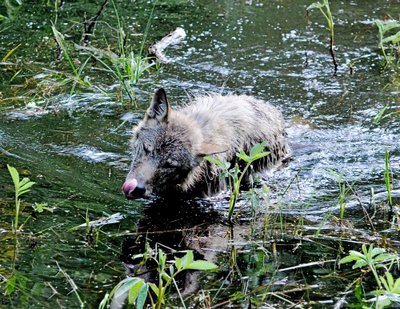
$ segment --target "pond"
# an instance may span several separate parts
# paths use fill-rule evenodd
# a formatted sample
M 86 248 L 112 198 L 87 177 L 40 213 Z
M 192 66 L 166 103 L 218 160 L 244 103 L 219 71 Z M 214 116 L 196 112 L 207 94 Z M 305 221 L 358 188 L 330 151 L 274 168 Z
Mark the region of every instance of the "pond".
M 366 292 L 378 289 L 371 272 L 362 279 L 359 271 L 338 263 L 351 250 L 360 251 L 362 244 L 385 248 L 397 255 L 399 248 L 399 217 L 396 206 L 400 205 L 399 72 L 396 64 L 385 67 L 374 19 L 389 20 L 400 15 L 399 1 L 336 1 L 330 4 L 334 22 L 335 50 L 338 66 L 336 75 L 329 51 L 329 28 L 319 9 L 305 11 L 312 1 L 295 0 L 156 1 L 111 1 L 100 11 L 102 1 L 27 1 L 0 4 L 0 14 L 5 17 L 0 23 L 0 173 L 0 282 L 1 288 L 0 308 L 96 307 L 118 282 L 137 270 L 138 255 L 161 247 L 173 260 L 174 250 L 193 250 L 196 258 L 218 264 L 217 271 L 187 273 L 177 281 L 180 295 L 172 288 L 168 303 L 171 307 L 212 307 L 345 307 L 349 303 L 361 303 L 354 290 L 360 287 Z M 292 157 L 289 163 L 263 177 L 264 187 L 256 188 L 257 194 L 241 193 L 233 226 L 228 222 L 229 192 L 212 197 L 170 204 L 151 199 L 126 200 L 120 189 L 129 168 L 131 127 L 141 120 L 155 89 L 166 88 L 173 108 L 184 105 L 190 96 L 212 93 L 248 94 L 276 105 L 284 114 Z M 170 63 L 152 67 L 129 86 L 130 98 L 115 73 L 116 69 L 97 54 L 118 53 L 121 32 L 126 34 L 126 48 L 138 53 L 177 27 L 183 28 L 188 36 L 184 41 L 165 50 Z M 22 176 L 36 183 L 21 198 L 20 231 L 14 233 L 11 228 L 15 218 L 14 186 L 6 165 L 14 166 Z M 98 13 L 96 28 L 88 37 L 89 47 L 82 47 L 83 27 Z M 155 265 L 147 265 L 145 280 L 156 280 Z M 32 211 L 35 203 L 43 204 L 52 211 Z M 73 68 L 82 70 L 78 79 Z M 397 278 L 397 268 L 391 268 L 392 274 Z M 388 204 L 389 195 L 392 199 L 392 212 Z M 103 218 L 98 225 L 88 223 Z M 385 153 L 390 155 L 386 166 Z M 392 190 L 388 195 L 387 182 Z

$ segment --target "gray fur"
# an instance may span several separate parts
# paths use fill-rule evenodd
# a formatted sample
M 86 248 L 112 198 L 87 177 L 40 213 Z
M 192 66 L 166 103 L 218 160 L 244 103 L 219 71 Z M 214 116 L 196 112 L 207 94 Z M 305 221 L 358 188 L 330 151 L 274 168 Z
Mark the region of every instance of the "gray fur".
M 219 177 L 220 169 L 215 165 L 205 160 L 203 156 L 213 154 L 221 160 L 234 163 L 237 151 L 244 149 L 247 153 L 254 144 L 267 141 L 267 150 L 272 153 L 264 160 L 254 165 L 255 171 L 270 168 L 281 163 L 288 153 L 288 149 L 284 137 L 284 123 L 282 115 L 276 108 L 267 103 L 245 95 L 229 95 L 225 96 L 214 94 L 195 98 L 186 107 L 176 111 L 171 109 L 163 89 L 159 89 L 155 94 L 151 105 L 141 123 L 133 129 L 132 148 L 132 164 L 126 182 L 133 179 L 149 193 L 154 193 L 161 196 L 188 194 L 195 196 L 209 195 L 225 188 L 225 181 Z

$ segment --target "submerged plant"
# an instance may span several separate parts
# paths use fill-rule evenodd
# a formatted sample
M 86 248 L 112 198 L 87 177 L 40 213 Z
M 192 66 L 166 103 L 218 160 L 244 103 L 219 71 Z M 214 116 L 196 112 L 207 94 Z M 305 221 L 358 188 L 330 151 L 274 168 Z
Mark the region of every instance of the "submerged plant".
M 204 158 L 208 161 L 215 164 L 221 168 L 223 172 L 221 177 L 227 177 L 229 186 L 231 192 L 228 216 L 229 221 L 231 221 L 238 197 L 240 191 L 240 187 L 245 176 L 249 176 L 248 171 L 251 166 L 255 161 L 264 158 L 271 153 L 264 151 L 266 146 L 266 142 L 262 142 L 253 146 L 250 150 L 249 154 L 247 154 L 242 150 L 235 155 L 246 164 L 241 171 L 237 162 L 234 167 L 230 168 L 230 162 L 224 162 L 215 157 L 207 156 Z
M 160 309 L 166 305 L 168 292 L 172 285 L 175 287 L 177 292 L 181 299 L 183 308 L 186 308 L 182 298 L 175 278 L 181 273 L 188 270 L 196 270 L 201 271 L 214 270 L 219 267 L 213 263 L 203 260 L 195 260 L 192 250 L 183 251 L 187 254 L 180 258 L 175 255 L 173 260 L 167 260 L 167 254 L 160 248 L 154 251 L 148 248 L 146 253 L 134 257 L 142 257 L 144 262 L 149 259 L 153 260 L 157 265 L 158 283 L 148 282 L 141 278 L 135 277 L 129 277 L 123 280 L 115 286 L 111 293 L 105 295 L 99 307 L 101 309 L 106 307 L 110 300 L 114 297 L 119 299 L 128 297 L 128 304 L 132 305 L 135 304 L 137 308 L 143 308 L 148 297 L 151 303 L 151 307 L 155 309 Z M 150 290 L 155 296 L 154 300 Z
M 332 58 L 333 63 L 334 67 L 334 75 L 336 75 L 338 66 L 334 50 L 334 24 L 332 14 L 330 8 L 329 1 L 327 0 L 322 0 L 322 2 L 315 2 L 308 6 L 306 10 L 307 10 L 307 12 L 313 9 L 319 9 L 322 14 L 325 18 L 327 22 L 330 34 L 330 37 L 329 52 Z

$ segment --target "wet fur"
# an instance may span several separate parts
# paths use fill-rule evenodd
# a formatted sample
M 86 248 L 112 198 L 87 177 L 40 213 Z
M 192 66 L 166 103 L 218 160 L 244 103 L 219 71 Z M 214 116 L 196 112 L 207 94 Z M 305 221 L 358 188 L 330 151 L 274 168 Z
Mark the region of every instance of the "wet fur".
M 148 193 L 152 192 L 162 196 L 181 194 L 186 194 L 198 196 L 210 195 L 226 188 L 224 179 L 219 177 L 220 169 L 215 165 L 205 160 L 203 156 L 213 154 L 220 160 L 234 163 L 236 159 L 236 153 L 242 149 L 248 152 L 254 144 L 267 141 L 267 150 L 272 153 L 264 159 L 254 164 L 254 171 L 268 169 L 280 163 L 287 156 L 288 151 L 284 136 L 284 123 L 282 115 L 276 108 L 267 103 L 249 96 L 223 95 L 209 95 L 194 98 L 186 107 L 176 111 L 171 109 L 164 92 L 161 88 L 155 95 L 152 103 L 143 120 L 133 131 L 132 146 L 133 157 L 131 169 L 127 177 L 127 182 L 130 178 L 134 178 L 146 187 Z

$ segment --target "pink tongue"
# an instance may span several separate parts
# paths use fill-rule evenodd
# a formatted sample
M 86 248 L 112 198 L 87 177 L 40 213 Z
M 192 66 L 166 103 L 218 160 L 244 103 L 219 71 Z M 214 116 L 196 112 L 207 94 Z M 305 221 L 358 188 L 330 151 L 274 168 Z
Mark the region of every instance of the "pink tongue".
M 124 193 L 127 197 L 131 196 L 134 190 L 136 189 L 137 185 L 138 184 L 136 179 L 130 179 L 123 184 L 122 189 Z

